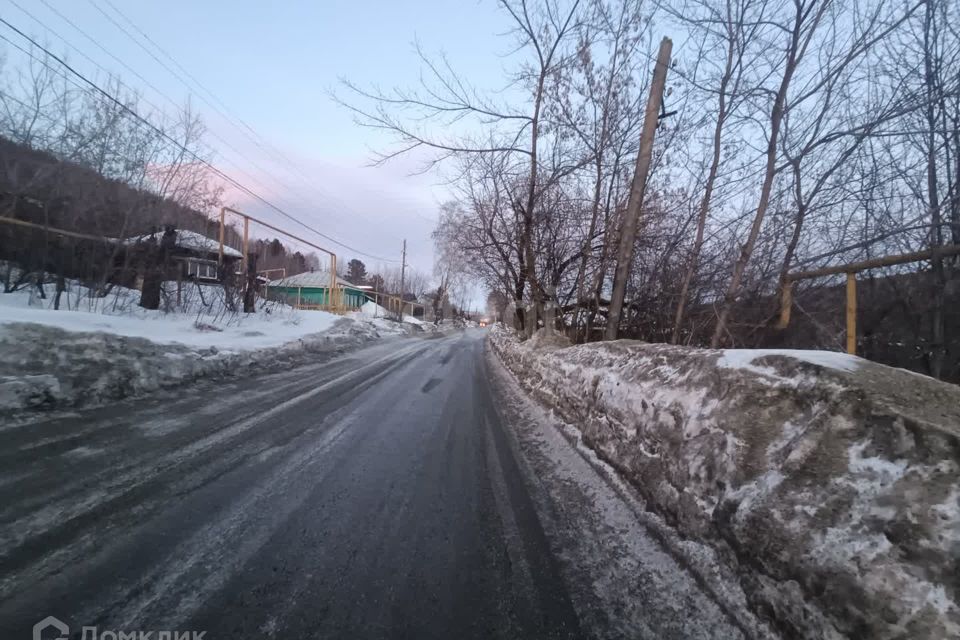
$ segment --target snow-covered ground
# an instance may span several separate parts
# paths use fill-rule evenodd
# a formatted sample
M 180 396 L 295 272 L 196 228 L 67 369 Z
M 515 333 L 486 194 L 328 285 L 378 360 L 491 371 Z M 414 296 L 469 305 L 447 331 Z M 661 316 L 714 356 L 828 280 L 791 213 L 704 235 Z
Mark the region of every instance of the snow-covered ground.
M 710 542 L 737 573 L 754 607 L 796 638 L 870 637 L 879 639 L 960 637 L 960 616 L 955 571 L 960 555 L 960 387 L 843 354 L 823 352 L 710 350 L 622 341 L 563 347 L 541 339 L 521 343 L 508 331 L 496 329 L 490 337 L 495 352 L 528 392 L 580 431 L 580 439 L 636 489 L 650 508 L 690 539 Z
M 498 392 L 498 404 L 516 440 L 530 485 L 539 488 L 538 502 L 544 529 L 557 553 L 582 624 L 597 638 L 767 639 L 777 636 L 749 610 L 747 598 L 733 571 L 723 565 L 711 545 L 683 538 L 658 516 L 644 509 L 643 501 L 615 471 L 584 444 L 577 429 L 552 412 L 538 405 L 518 388 L 518 380 L 487 349 L 492 381 Z
M 228 313 L 222 301 L 222 290 L 216 287 L 190 288 L 182 294 L 179 305 L 173 302 L 174 283 L 168 283 L 164 299 L 167 310 L 150 311 L 138 307 L 139 292 L 117 287 L 101 298 L 72 281 L 61 299 L 61 308 L 54 311 L 53 286 L 47 285 L 47 299 L 40 298 L 35 287 L 0 294 L 0 410 L 13 411 L 36 407 L 79 406 L 121 398 L 183 383 L 204 376 L 236 376 L 255 367 L 260 370 L 291 365 L 384 337 L 405 335 L 419 328 L 382 319 L 343 317 L 320 311 L 296 310 L 278 303 L 261 304 L 254 314 Z
M 102 300 L 85 301 L 75 310 L 68 309 L 54 310 L 52 294 L 45 301 L 26 289 L 6 294 L 0 293 L 0 325 L 15 323 L 33 323 L 73 332 L 102 332 L 121 336 L 145 338 L 157 343 L 240 351 L 278 346 L 309 335 L 329 330 L 340 317 L 323 311 L 302 311 L 279 305 L 274 305 L 256 313 L 219 317 L 215 314 L 152 311 L 124 303 L 117 307 L 113 306 L 113 293 Z
M 363 304 L 359 310 L 351 313 L 350 316 L 358 319 L 369 320 L 390 320 L 396 318 L 396 313 L 388 310 L 372 301 L 368 301 Z M 424 326 L 428 324 L 421 320 L 412 316 L 404 314 L 403 318 L 403 322 L 417 326 Z
M 767 373 L 769 368 L 765 369 L 752 364 L 755 360 L 769 356 L 784 356 L 797 360 L 841 371 L 852 372 L 856 371 L 864 361 L 859 357 L 837 352 L 810 350 L 788 349 L 724 349 L 716 366 L 723 368 L 746 369 Z

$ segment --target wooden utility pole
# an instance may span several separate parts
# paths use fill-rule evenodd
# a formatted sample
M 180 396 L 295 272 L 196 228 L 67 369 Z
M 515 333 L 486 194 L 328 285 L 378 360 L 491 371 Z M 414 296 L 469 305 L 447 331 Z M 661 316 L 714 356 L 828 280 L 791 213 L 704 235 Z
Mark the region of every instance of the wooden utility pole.
M 402 324 L 403 320 L 403 303 L 404 295 L 405 273 L 406 240 L 404 238 L 402 248 L 402 256 L 401 279 L 400 284 L 399 307 L 399 315 L 398 319 Z
M 606 339 L 613 340 L 617 338 L 626 289 L 632 263 L 639 216 L 651 163 L 654 138 L 660 113 L 672 48 L 672 41 L 665 37 L 661 42 L 646 108 L 639 149 L 628 205 L 622 227 L 615 269 L 612 293 L 606 327 Z

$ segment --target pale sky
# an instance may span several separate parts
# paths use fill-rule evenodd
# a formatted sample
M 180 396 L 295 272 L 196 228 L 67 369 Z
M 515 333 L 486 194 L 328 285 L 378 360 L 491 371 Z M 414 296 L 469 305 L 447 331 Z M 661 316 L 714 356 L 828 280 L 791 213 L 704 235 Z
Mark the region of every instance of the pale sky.
M 162 109 L 174 110 L 148 83 L 179 104 L 190 98 L 212 132 L 207 141 L 218 151 L 217 167 L 336 239 L 372 255 L 399 258 L 401 239 L 408 240 L 408 258 L 414 266 L 429 273 L 432 268 L 432 245 L 429 237 L 444 190 L 437 176 L 409 176 L 416 162 L 403 160 L 380 170 L 364 167 L 370 157 L 369 148 L 385 149 L 390 140 L 382 133 L 356 126 L 349 113 L 332 101 L 328 94 L 343 76 L 363 86 L 411 86 L 417 84 L 420 66 L 412 45 L 416 38 L 428 53 L 445 52 L 455 68 L 477 87 L 500 88 L 510 39 L 501 37 L 509 25 L 491 0 L 407 0 L 286 2 L 251 0 L 0 0 L 4 18 L 67 58 L 75 68 L 103 82 L 104 74 L 85 54 Z M 113 7 L 118 9 L 218 99 L 219 103 L 199 89 L 189 90 L 164 64 L 191 84 L 191 80 L 158 50 L 154 59 L 103 14 L 109 15 L 147 47 L 152 47 Z M 275 154 L 265 153 L 203 99 L 244 122 L 301 169 L 294 170 Z M 283 220 L 247 196 L 231 198 L 239 207 L 274 221 Z M 361 257 L 371 268 L 377 261 L 334 246 L 341 258 Z M 142 81 L 111 54 L 142 76 Z

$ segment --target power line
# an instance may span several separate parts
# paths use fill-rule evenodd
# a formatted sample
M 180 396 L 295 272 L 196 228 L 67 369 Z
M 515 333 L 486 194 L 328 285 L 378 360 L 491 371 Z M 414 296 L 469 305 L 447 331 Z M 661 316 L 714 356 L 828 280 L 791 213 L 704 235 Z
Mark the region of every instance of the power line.
M 221 100 L 208 88 L 195 77 L 168 52 L 153 39 L 110 0 L 105 0 L 112 10 L 177 67 L 188 78 L 198 87 L 208 95 L 228 113 L 218 111 L 225 119 L 230 120 L 227 114 L 232 117 L 257 138 L 289 164 L 289 166 L 299 171 L 299 166 L 292 162 L 278 150 L 274 148 L 248 124 L 239 117 Z M 183 84 L 188 85 L 181 77 L 177 76 Z M 216 109 L 212 104 L 210 106 Z
M 0 22 L 30 43 L 34 47 L 59 64 L 96 92 L 146 126 L 221 178 L 286 218 L 325 239 L 345 249 L 372 259 L 396 263 L 397 260 L 366 253 L 337 240 L 326 234 L 308 225 L 228 175 L 166 133 L 74 68 L 65 61 L 5 19 L 0 16 Z M 52 69 L 47 61 L 28 54 L 45 66 Z
M 123 61 L 101 45 L 81 28 L 51 5 L 45 0 L 41 0 L 44 5 L 88 40 L 138 78 L 142 81 L 155 92 L 178 110 L 181 107 L 175 101 Z M 14 0 L 10 0 L 12 4 L 29 17 L 63 42 L 70 48 L 78 53 L 107 75 L 112 77 L 115 75 L 91 58 L 91 57 L 71 43 L 65 38 L 54 30 L 48 25 L 20 5 Z M 268 177 L 272 178 L 269 172 L 257 163 L 249 158 L 229 142 L 212 130 L 208 132 L 222 144 L 226 146 L 244 160 L 253 166 Z M 242 174 L 256 183 L 262 184 L 264 183 L 246 171 L 241 166 L 227 158 L 224 159 Z M 150 101 L 145 99 L 146 103 L 159 113 L 169 119 L 169 116 L 159 107 Z M 4 38 L 8 42 L 26 54 L 37 59 L 27 51 Z M 287 189 L 291 188 L 275 178 L 272 179 L 281 187 Z M 127 32 L 123 32 L 137 44 L 143 48 L 141 44 Z M 220 112 L 223 117 L 234 126 L 238 126 L 224 114 Z M 118 79 L 117 82 L 128 89 L 133 90 Z M 181 78 L 177 78 L 189 89 L 192 89 Z M 320 234 L 338 244 L 343 244 L 334 240 L 323 234 Z M 210 106 L 215 109 L 217 109 L 207 101 L 203 100 Z M 252 141 L 260 148 L 262 148 L 256 141 Z M 209 145 L 205 145 L 208 149 L 212 151 L 212 149 Z M 169 68 L 165 66 L 167 70 L 173 73 Z M 241 131 L 245 135 L 250 138 L 245 132 Z M 83 89 L 74 83 L 72 83 L 79 88 Z M 289 207 L 289 202 L 284 204 Z M 284 200 L 278 200 L 280 203 Z M 115 25 L 121 28 L 120 25 Z
M 104 47 L 74 22 L 55 8 L 46 0 L 40 0 L 47 8 L 120 65 L 138 78 L 176 109 L 181 109 L 180 105 L 125 62 Z M 222 137 L 213 130 L 207 130 L 210 135 L 264 175 L 272 180 L 283 189 L 292 190 L 289 186 L 271 175 L 270 172 L 248 157 L 227 140 Z M 30 12 L 21 6 L 14 0 L 9 1 L 35 22 L 54 35 L 109 76 L 114 75 Z M 97 6 L 90 3 L 138 46 L 150 55 L 170 73 L 176 75 L 174 71 L 165 65 L 133 36 Z M 241 167 L 238 163 L 226 158 L 227 162 L 250 180 L 263 186 L 265 182 L 258 179 Z M 209 106 L 215 110 L 249 139 L 249 135 L 200 95 L 199 97 Z M 148 100 L 143 100 L 158 112 L 168 118 L 164 111 Z M 178 76 L 176 76 L 187 89 L 192 91 L 191 87 Z M 279 201 L 289 207 L 289 202 L 278 199 Z M 253 141 L 260 149 L 266 151 L 257 142 Z M 117 79 L 122 86 L 129 87 Z M 304 200 L 303 204 L 311 205 Z
M 353 215 L 373 223 L 370 219 L 353 209 L 343 201 L 315 185 L 299 166 L 280 151 L 271 145 L 249 125 L 235 114 L 209 89 L 201 83 L 180 64 L 173 56 L 157 43 L 143 30 L 109 0 L 104 1 L 127 23 L 148 42 L 187 76 L 201 91 L 197 92 L 198 97 L 225 120 L 239 131 L 259 149 L 266 154 L 270 155 L 291 167 L 304 180 L 303 184 L 326 198 L 338 203 Z M 179 74 L 162 61 L 140 41 L 108 14 L 93 0 L 87 0 L 93 7 L 189 90 L 195 89 Z M 225 110 L 222 110 L 205 98 L 203 92 L 207 94 Z M 290 185 L 285 185 L 279 179 L 273 178 L 282 188 L 290 189 Z M 263 168 L 255 165 L 261 171 L 269 175 Z M 240 152 L 233 148 L 236 153 L 242 156 Z
M 153 85 L 150 81 L 145 78 L 121 59 L 116 56 L 104 47 L 101 44 L 45 0 L 40 0 L 46 7 L 112 59 L 135 76 L 155 92 L 176 108 L 180 108 L 178 104 Z M 18 9 L 55 36 L 98 68 L 109 75 L 113 75 L 101 65 L 75 46 L 45 23 L 19 4 L 14 0 L 8 0 Z M 151 106 L 160 111 L 156 106 L 148 102 Z
M 45 0 L 41 0 L 50 10 L 93 43 L 101 50 L 118 62 L 125 68 L 139 78 L 176 109 L 181 108 L 173 99 L 153 85 L 133 69 L 106 49 L 73 22 L 50 5 Z M 81 55 L 109 77 L 114 78 L 114 74 L 105 68 L 54 30 L 48 25 L 20 5 L 14 0 L 9 1 L 35 22 L 58 38 L 66 45 Z M 242 158 L 269 176 L 265 170 L 236 149 L 233 145 L 213 131 L 208 131 L 212 136 L 233 151 Z M 245 170 L 238 164 L 228 158 L 223 158 L 240 173 L 254 182 L 263 186 L 263 182 Z M 152 108 L 167 119 L 171 120 L 170 116 L 161 108 L 146 98 L 141 98 Z M 36 59 L 32 54 L 5 38 L 3 39 L 27 55 Z M 134 93 L 138 93 L 117 78 L 118 84 Z M 84 89 L 74 81 L 70 82 L 80 90 Z M 203 146 L 213 153 L 213 148 L 208 145 Z M 69 77 L 60 72 L 62 77 L 69 79 Z
M 45 6 L 98 48 L 138 78 L 176 109 L 181 109 L 180 105 L 127 64 L 104 47 L 75 23 L 56 9 L 45 0 L 41 0 Z M 113 73 L 101 65 L 29 11 L 21 6 L 14 0 L 9 0 L 13 5 L 35 22 L 58 38 L 67 46 L 81 55 L 109 77 L 115 77 Z M 269 173 L 258 164 L 247 157 L 229 142 L 212 130 L 208 130 L 209 134 L 248 163 L 269 177 Z M 252 181 L 261 185 L 265 183 L 246 171 L 237 163 L 227 158 L 223 158 L 235 169 Z M 144 97 L 144 101 L 156 111 L 168 119 L 170 118 L 163 109 Z M 117 78 L 119 85 L 135 93 L 133 89 Z M 204 145 L 208 150 L 213 151 L 212 147 Z M 277 182 L 281 187 L 288 188 L 280 182 Z
M 119 58 L 113 54 L 73 22 L 45 0 L 41 0 L 44 5 L 88 40 L 138 78 L 176 109 L 181 109 L 180 105 Z M 14 0 L 10 0 L 11 4 L 48 32 L 56 37 L 68 47 L 84 58 L 109 77 L 113 79 L 122 87 L 135 94 L 139 93 L 59 33 Z M 160 107 L 145 97 L 139 97 L 149 106 L 166 119 L 171 120 L 168 114 Z M 234 168 L 255 182 L 262 184 L 235 162 L 226 159 Z M 234 147 L 211 131 L 210 134 L 243 157 Z M 27 55 L 36 58 L 23 48 L 4 38 L 9 43 Z M 84 89 L 74 81 L 70 81 L 72 85 L 82 90 Z M 208 151 L 215 151 L 208 145 L 204 145 Z M 60 72 L 61 77 L 70 78 Z

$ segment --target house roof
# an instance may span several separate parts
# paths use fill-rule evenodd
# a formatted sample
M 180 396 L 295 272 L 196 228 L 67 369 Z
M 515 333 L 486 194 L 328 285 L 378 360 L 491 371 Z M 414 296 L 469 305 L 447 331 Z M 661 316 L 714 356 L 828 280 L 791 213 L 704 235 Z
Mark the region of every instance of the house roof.
M 328 271 L 319 270 L 315 271 L 309 271 L 269 282 L 270 287 L 302 287 L 325 288 L 329 287 L 331 278 Z M 352 288 L 365 288 L 354 284 L 342 278 L 337 277 L 337 283 L 339 286 Z
M 215 253 L 219 253 L 219 242 L 202 234 L 192 231 L 181 229 L 176 230 L 177 237 L 176 246 L 185 249 Z M 159 242 L 163 234 L 163 230 L 157 232 L 125 239 L 123 244 L 135 244 L 146 241 L 152 238 Z M 224 255 L 230 257 L 242 258 L 243 253 L 225 244 L 223 248 Z

